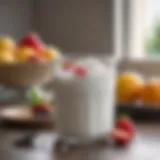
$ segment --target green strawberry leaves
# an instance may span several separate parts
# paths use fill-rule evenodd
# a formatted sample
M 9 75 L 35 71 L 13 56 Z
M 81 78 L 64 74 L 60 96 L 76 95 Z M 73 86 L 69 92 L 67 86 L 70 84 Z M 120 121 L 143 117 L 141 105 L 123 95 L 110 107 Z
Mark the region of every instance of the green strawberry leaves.
M 124 118 L 129 119 L 130 118 L 129 115 L 125 114 L 127 113 L 122 113 L 124 114 L 119 115 L 119 118 Z

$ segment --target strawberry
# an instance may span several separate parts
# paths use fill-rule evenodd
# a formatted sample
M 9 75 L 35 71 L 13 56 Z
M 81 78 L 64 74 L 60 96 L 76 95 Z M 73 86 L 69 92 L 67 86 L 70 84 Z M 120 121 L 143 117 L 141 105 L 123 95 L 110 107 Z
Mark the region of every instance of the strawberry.
M 119 145 L 124 145 L 129 143 L 132 139 L 132 135 L 128 132 L 122 129 L 118 129 L 120 128 L 116 129 L 118 128 L 114 129 L 111 134 L 111 136 L 115 143 Z
M 31 110 L 34 111 L 32 112 L 39 115 L 40 114 L 48 113 L 49 111 L 49 106 L 44 104 L 44 103 L 41 96 L 39 96 L 41 95 L 37 92 L 38 91 L 33 88 L 32 87 L 29 91 L 30 105 L 31 108 L 32 106 Z
M 75 66 L 73 71 L 75 74 L 76 75 L 82 77 L 86 76 L 87 75 L 87 71 L 85 67 L 81 65 L 76 65 L 78 66 Z
M 43 47 L 41 46 L 43 46 L 41 41 L 39 37 L 35 34 L 31 33 L 30 33 L 26 35 L 19 41 L 18 46 L 23 47 L 27 47 L 35 49 L 37 51 L 41 51 Z
M 123 130 L 128 132 L 133 135 L 134 135 L 135 131 L 135 127 L 133 122 L 131 121 L 132 120 L 126 117 L 122 117 L 118 119 L 116 123 L 116 128 L 123 129 Z
M 32 107 L 32 109 L 33 113 L 38 114 L 42 114 L 40 113 L 44 114 L 49 113 L 49 110 L 50 112 L 49 106 L 42 104 L 36 104 L 36 105 Z

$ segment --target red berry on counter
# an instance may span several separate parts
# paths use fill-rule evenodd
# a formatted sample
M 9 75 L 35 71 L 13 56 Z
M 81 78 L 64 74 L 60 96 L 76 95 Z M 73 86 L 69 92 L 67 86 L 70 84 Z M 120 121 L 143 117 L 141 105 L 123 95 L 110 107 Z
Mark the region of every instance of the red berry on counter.
M 132 120 L 126 117 L 121 117 L 123 118 L 119 118 L 116 123 L 116 128 L 118 128 L 123 129 L 123 130 L 128 132 L 133 135 L 135 132 L 135 128 L 134 123 L 131 121 Z
M 132 139 L 132 135 L 128 132 L 122 129 L 117 128 L 113 130 L 111 134 L 111 136 L 114 142 L 119 145 L 124 145 L 129 143 Z
M 78 76 L 83 77 L 87 75 L 87 70 L 84 66 L 80 65 L 78 65 L 74 67 L 74 71 L 73 72 Z
M 49 106 L 42 104 L 36 104 L 38 105 L 34 105 L 32 109 L 32 110 L 34 113 L 43 112 L 49 112 L 50 110 Z

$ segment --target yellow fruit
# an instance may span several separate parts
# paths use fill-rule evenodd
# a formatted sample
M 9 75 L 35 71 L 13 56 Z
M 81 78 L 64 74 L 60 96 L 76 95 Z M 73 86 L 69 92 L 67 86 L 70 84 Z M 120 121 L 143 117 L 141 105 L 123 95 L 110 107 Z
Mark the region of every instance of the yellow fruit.
M 28 48 L 22 47 L 24 48 L 18 48 L 16 51 L 15 56 L 16 60 L 21 61 L 27 61 L 28 57 L 29 57 L 35 54 L 35 53 L 34 49 Z
M 56 50 L 53 48 L 48 48 L 43 51 L 43 55 L 44 59 L 48 60 L 52 60 L 56 53 Z
M 141 98 L 144 103 L 149 104 L 159 104 L 160 102 L 160 82 L 156 80 L 151 80 L 147 82 L 146 83 L 143 88 L 141 92 Z
M 6 50 L 12 52 L 14 51 L 16 45 L 15 44 L 13 40 L 9 38 L 5 37 L 4 38 L 0 38 L 0 50 Z
M 14 62 L 14 57 L 12 53 L 10 52 L 5 50 L 1 50 L 0 53 L 0 63 L 10 63 Z
M 116 98 L 118 102 L 127 102 L 136 101 L 134 100 L 139 99 L 140 93 L 141 90 L 144 84 L 143 80 L 139 75 L 132 73 L 127 73 L 127 72 L 122 74 L 117 78 L 116 87 Z

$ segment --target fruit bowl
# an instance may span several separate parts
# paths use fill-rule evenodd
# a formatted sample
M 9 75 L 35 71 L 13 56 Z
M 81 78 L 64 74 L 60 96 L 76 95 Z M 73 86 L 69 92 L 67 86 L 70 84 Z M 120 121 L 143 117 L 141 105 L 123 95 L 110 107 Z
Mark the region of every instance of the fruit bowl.
M 25 87 L 30 86 L 44 84 L 48 82 L 52 79 L 52 75 L 54 66 L 54 62 L 50 61 L 52 62 L 38 63 L 18 63 L 4 64 L 0 64 L 0 83 L 4 85 L 8 85 L 19 86 Z
M 30 86 L 43 84 L 49 82 L 52 78 L 52 71 L 55 65 L 61 58 L 61 54 L 58 48 L 56 47 L 45 44 L 37 34 L 31 33 L 29 33 L 25 35 L 17 42 L 8 37 L 0 37 L 0 83 L 3 85 L 21 86 L 25 87 Z

